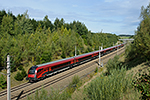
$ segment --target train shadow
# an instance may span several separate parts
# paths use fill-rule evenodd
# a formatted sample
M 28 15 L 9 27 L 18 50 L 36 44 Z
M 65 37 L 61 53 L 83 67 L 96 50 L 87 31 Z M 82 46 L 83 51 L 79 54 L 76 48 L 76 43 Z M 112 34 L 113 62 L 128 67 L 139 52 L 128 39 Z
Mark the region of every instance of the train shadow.
M 22 90 L 19 95 L 18 95 L 16 100 L 19 100 L 24 91 L 25 90 Z

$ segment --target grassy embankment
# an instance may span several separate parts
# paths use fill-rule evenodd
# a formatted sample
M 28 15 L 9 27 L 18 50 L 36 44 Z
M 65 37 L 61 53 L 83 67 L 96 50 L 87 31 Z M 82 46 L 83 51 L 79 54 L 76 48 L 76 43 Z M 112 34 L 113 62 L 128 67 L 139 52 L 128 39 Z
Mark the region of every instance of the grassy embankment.
M 95 71 L 86 77 L 81 80 L 80 80 L 78 76 L 74 76 L 73 80 L 65 90 L 60 93 L 58 90 L 52 90 L 52 93 L 50 94 L 47 93 L 44 89 L 35 93 L 35 97 L 30 97 L 27 99 L 35 99 L 46 100 L 44 99 L 51 100 L 67 100 L 65 99 L 74 100 L 87 100 L 85 99 L 99 100 L 103 99 L 108 100 L 120 100 L 118 99 L 127 100 L 132 100 L 145 99 L 149 98 L 149 88 L 142 89 L 140 90 L 138 86 L 142 83 L 139 78 L 146 73 L 149 75 L 150 65 L 150 61 L 149 61 L 142 63 L 142 60 L 140 59 L 135 59 L 132 61 L 126 62 L 124 54 L 123 54 L 118 57 L 116 56 L 113 60 L 109 60 L 107 65 L 104 67 L 97 70 L 96 68 Z M 150 81 L 147 78 L 147 82 L 146 84 Z M 133 82 L 133 80 L 138 80 L 135 82 Z M 143 85 L 146 87 L 148 85 Z M 107 71 L 106 69 L 107 67 Z

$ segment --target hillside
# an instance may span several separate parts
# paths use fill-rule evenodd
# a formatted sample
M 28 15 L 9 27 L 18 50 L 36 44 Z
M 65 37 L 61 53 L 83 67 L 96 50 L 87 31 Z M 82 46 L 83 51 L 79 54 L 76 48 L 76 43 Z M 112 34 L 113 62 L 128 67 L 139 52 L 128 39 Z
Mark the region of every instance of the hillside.
M 147 62 L 137 63 L 141 61 L 141 59 L 137 59 L 129 62 L 125 62 L 125 57 L 123 54 L 121 58 L 121 55 L 119 59 L 120 62 L 125 64 L 126 67 L 129 63 L 130 64 L 134 63 L 134 65 L 130 65 L 130 68 L 126 71 L 126 75 L 130 75 L 133 74 L 132 79 L 133 80 L 137 78 L 135 77 L 142 77 L 138 75 L 141 74 L 142 76 L 144 72 L 144 76 L 146 74 L 150 76 L 150 61 Z M 83 100 L 88 98 L 86 97 L 89 97 L 87 93 L 87 90 L 91 84 L 95 81 L 100 78 L 101 80 L 99 81 L 105 81 L 102 79 L 107 77 L 105 76 L 101 75 L 105 73 L 108 71 L 104 70 L 103 73 L 101 72 L 97 74 L 89 81 L 88 81 L 81 87 L 74 92 L 71 99 L 69 100 L 74 100 L 78 99 Z M 142 94 L 143 92 L 142 90 L 138 92 L 138 88 L 135 88 L 133 84 L 132 87 L 133 88 L 129 87 L 125 87 L 127 88 L 126 92 L 124 92 L 124 93 L 120 95 L 118 99 L 121 98 L 123 99 L 121 100 L 140 100 L 142 97 L 144 100 L 145 96 L 144 98 L 145 95 Z M 150 84 L 150 78 L 149 80 L 149 88 L 147 87 L 144 91 L 145 91 L 149 92 Z M 111 96 L 111 94 L 103 94 L 103 95 L 105 98 Z M 110 88 L 106 89 L 105 87 L 105 91 L 111 91 L 110 87 L 109 86 L 106 86 Z M 96 91 L 89 90 L 89 91 L 93 92 L 93 96 L 95 92 Z M 99 84 L 103 84 L 101 83 L 103 82 L 99 83 L 98 82 L 94 85 Z M 113 89 L 117 90 L 116 89 L 118 88 L 119 90 L 119 87 L 117 87 Z M 97 91 L 100 96 L 101 94 L 99 90 L 99 92 Z M 97 98 L 97 99 L 95 98 L 94 100 L 101 100 Z M 114 84 L 109 82 L 109 84 L 108 85 Z M 116 98 L 113 96 L 111 97 L 110 98 Z M 105 84 L 107 84 L 108 81 L 107 80 Z M 103 68 L 105 69 L 106 66 Z M 112 81 L 115 82 L 115 80 Z M 134 84 L 132 82 L 130 83 Z M 101 88 L 100 90 L 102 91 Z M 115 100 L 117 99 L 113 99 Z

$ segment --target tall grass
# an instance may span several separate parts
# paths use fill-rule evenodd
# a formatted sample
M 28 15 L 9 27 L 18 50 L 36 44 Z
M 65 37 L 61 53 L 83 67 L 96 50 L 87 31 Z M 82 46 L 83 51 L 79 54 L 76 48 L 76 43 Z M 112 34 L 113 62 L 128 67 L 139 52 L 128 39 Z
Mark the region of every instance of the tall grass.
M 110 71 L 114 69 L 116 69 L 120 67 L 119 64 L 120 64 L 119 57 L 117 54 L 113 59 L 109 59 L 109 61 L 108 61 L 106 66 L 108 73 L 109 75 L 110 73 Z
M 85 90 L 87 95 L 89 99 L 94 100 L 116 100 L 121 98 L 126 91 L 127 89 L 131 87 L 132 77 L 132 75 L 130 75 L 126 76 L 126 69 L 124 68 L 120 68 L 122 69 L 115 69 L 110 71 L 111 73 L 112 74 L 108 76 L 104 76 L 103 74 L 98 77 L 89 84 L 89 85 Z

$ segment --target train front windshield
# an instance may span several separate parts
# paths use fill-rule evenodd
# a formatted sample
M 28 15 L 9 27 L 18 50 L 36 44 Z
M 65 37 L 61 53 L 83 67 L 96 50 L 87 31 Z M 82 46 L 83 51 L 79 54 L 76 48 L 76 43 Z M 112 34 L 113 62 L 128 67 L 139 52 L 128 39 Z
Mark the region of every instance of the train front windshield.
M 27 74 L 35 74 L 35 72 L 36 68 L 34 66 L 32 69 L 32 67 L 29 69 L 29 73 Z

